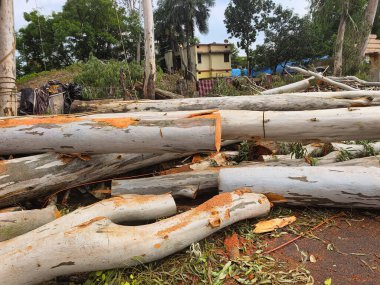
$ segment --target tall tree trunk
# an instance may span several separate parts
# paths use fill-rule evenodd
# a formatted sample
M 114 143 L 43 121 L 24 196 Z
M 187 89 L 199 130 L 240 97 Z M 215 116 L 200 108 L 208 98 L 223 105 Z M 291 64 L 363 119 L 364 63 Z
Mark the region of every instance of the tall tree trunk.
M 138 41 L 137 46 L 136 60 L 138 64 L 141 64 L 141 33 L 139 33 Z M 139 23 L 141 23 L 142 9 L 142 5 L 141 0 L 139 0 Z
M 347 19 L 347 12 L 349 4 L 349 2 L 344 0 L 342 14 L 340 20 L 336 42 L 336 46 L 334 62 L 334 75 L 336 76 L 340 76 L 342 75 L 343 55 L 343 49 L 345 33 L 346 29 Z
M 143 0 L 144 22 L 145 46 L 145 61 L 144 84 L 144 99 L 155 99 L 155 87 L 156 71 L 155 54 L 154 31 L 154 27 L 152 5 L 152 0 Z
M 368 43 L 368 38 L 371 33 L 374 22 L 376 16 L 378 4 L 378 0 L 368 0 L 368 4 L 365 13 L 365 21 L 364 26 L 365 24 L 365 29 L 363 32 L 363 38 L 359 46 L 360 55 L 359 56 L 361 61 L 363 59 L 365 55 L 365 51 Z
M 187 71 L 185 73 L 185 77 L 189 79 L 191 78 L 189 74 L 187 73 L 191 72 L 191 61 L 190 44 L 190 37 L 189 33 L 190 33 L 188 28 L 186 28 L 186 43 L 187 61 Z
M 17 114 L 16 99 L 16 60 L 15 56 L 16 46 L 16 41 L 14 27 L 14 21 L 13 0 L 0 0 L 0 116 L 14 116 Z

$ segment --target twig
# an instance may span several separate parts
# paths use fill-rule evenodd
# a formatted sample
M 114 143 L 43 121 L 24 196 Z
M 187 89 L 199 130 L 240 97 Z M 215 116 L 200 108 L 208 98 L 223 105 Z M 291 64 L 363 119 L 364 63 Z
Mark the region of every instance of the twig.
M 268 254 L 278 250 L 300 239 L 306 235 L 317 229 L 328 222 L 332 220 L 341 216 L 346 215 L 344 214 L 346 213 L 342 212 L 325 220 L 320 223 L 319 224 L 308 231 L 300 234 L 300 235 L 293 239 L 277 247 L 270 250 L 264 252 L 264 254 Z

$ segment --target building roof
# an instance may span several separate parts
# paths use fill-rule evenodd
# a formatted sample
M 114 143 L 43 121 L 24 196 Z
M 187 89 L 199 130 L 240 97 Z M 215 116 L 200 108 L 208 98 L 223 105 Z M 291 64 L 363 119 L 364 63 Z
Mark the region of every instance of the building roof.
M 365 54 L 380 53 L 380 39 L 377 39 L 377 35 L 371 34 L 369 37 L 368 44 L 366 48 Z

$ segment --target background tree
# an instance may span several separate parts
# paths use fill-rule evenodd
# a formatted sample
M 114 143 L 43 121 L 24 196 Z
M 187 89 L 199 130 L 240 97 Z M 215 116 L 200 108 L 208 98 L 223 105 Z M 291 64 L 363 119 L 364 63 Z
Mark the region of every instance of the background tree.
M 290 60 L 299 62 L 305 59 L 312 59 L 321 55 L 322 55 L 319 51 L 321 45 L 319 36 L 313 29 L 311 20 L 308 16 L 301 18 L 290 9 L 284 9 L 281 5 L 276 7 L 273 13 L 273 16 L 268 19 L 268 26 L 265 30 L 265 37 L 264 44 L 257 47 L 254 53 L 255 64 L 264 67 L 269 66 L 275 75 L 278 64 L 281 64 L 284 68 Z
M 138 13 L 129 13 L 123 8 L 115 4 L 114 0 L 67 0 L 61 12 L 47 16 L 43 16 L 34 11 L 30 13 L 25 13 L 24 17 L 29 24 L 25 27 L 20 29 L 18 36 L 18 49 L 24 72 L 37 72 L 46 69 L 58 68 L 69 65 L 79 60 L 88 60 L 91 55 L 103 60 L 116 59 L 126 59 L 133 60 L 136 56 L 136 48 L 142 29 Z
M 231 36 L 239 39 L 238 47 L 244 50 L 247 56 L 247 62 L 250 63 L 250 50 L 252 45 L 256 40 L 258 32 L 263 31 L 267 26 L 267 21 L 271 11 L 275 6 L 271 0 L 231 0 L 225 11 L 225 18 L 224 22 L 228 32 Z

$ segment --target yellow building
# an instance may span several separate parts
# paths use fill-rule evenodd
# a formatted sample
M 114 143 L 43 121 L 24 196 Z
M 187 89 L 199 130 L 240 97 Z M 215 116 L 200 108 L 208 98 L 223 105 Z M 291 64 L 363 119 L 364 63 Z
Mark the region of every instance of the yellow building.
M 366 49 L 365 54 L 371 65 L 370 74 L 370 80 L 373 81 L 380 81 L 380 40 L 376 38 L 378 37 L 375 35 L 370 34 L 372 35 L 369 36 L 368 43 Z
M 227 43 L 219 44 L 213 43 L 211 44 L 202 44 L 192 45 L 190 48 L 190 56 L 193 63 L 189 70 L 199 79 L 205 79 L 221 77 L 231 77 L 231 46 Z M 181 70 L 185 70 L 185 65 L 187 65 L 187 52 L 186 47 L 174 53 L 170 50 L 165 53 L 165 61 L 168 71 L 170 72 L 181 69 Z

